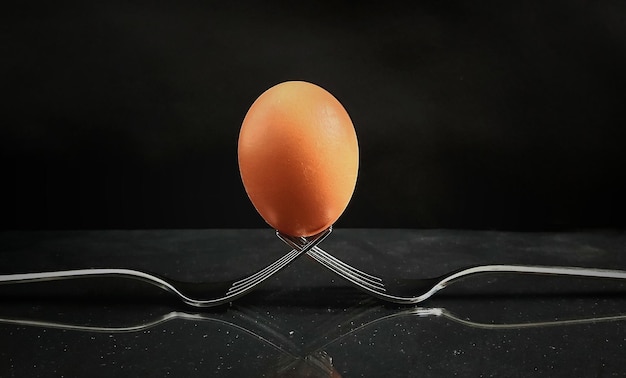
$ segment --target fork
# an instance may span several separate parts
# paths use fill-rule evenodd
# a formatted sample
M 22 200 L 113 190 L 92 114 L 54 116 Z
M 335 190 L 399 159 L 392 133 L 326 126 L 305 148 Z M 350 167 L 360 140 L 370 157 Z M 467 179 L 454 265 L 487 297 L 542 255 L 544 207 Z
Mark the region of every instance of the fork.
M 424 301 L 447 286 L 471 275 L 494 273 L 536 274 L 615 279 L 626 279 L 626 271 L 575 267 L 518 265 L 482 265 L 456 270 L 438 277 L 417 279 L 407 279 L 380 277 L 364 272 L 327 253 L 318 246 L 332 231 L 332 226 L 320 233 L 310 237 L 293 237 L 276 231 L 276 235 L 293 249 L 270 265 L 246 277 L 230 281 L 197 283 L 175 281 L 154 274 L 130 269 L 102 268 L 72 270 L 49 272 L 0 275 L 0 284 L 16 284 L 32 282 L 99 277 L 116 277 L 134 279 L 146 282 L 177 295 L 186 304 L 197 307 L 209 307 L 228 303 L 246 294 L 273 275 L 280 271 L 297 258 L 305 254 L 360 289 L 379 299 L 400 304 L 414 304 Z
M 407 279 L 380 277 L 361 271 L 333 256 L 315 245 L 306 254 L 314 260 L 362 290 L 377 298 L 394 303 L 405 304 L 416 304 L 429 298 L 439 291 L 454 283 L 470 276 L 481 274 L 499 274 L 503 273 L 544 275 L 615 279 L 626 279 L 626 271 L 616 270 L 560 266 L 514 265 L 478 265 L 452 271 L 438 277 L 417 279 Z M 302 238 L 280 235 L 283 241 L 295 249 L 303 242 Z
M 19 284 L 23 283 L 96 277 L 113 278 L 117 277 L 143 281 L 175 294 L 186 304 L 196 307 L 210 307 L 228 303 L 246 294 L 275 274 L 280 271 L 297 258 L 308 252 L 319 243 L 323 241 L 332 231 L 332 227 L 312 236 L 300 239 L 294 242 L 295 248 L 274 262 L 262 269 L 248 276 L 230 281 L 220 282 L 205 282 L 201 283 L 183 282 L 162 277 L 158 275 L 132 269 L 104 268 L 83 269 L 59 271 L 0 275 L 0 284 Z M 275 233 L 284 241 L 286 236 L 277 231 Z

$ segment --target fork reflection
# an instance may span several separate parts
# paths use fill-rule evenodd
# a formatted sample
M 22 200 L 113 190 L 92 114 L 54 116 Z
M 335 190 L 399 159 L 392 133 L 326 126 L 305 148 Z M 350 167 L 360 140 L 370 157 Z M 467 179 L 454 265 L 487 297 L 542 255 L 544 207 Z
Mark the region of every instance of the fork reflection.
M 254 306 L 233 306 L 225 312 L 190 312 L 174 310 L 155 316 L 151 319 L 131 324 L 123 324 L 111 326 L 105 326 L 81 324 L 64 321 L 59 321 L 12 316 L 0 315 L 0 324 L 89 332 L 104 333 L 124 333 L 145 331 L 166 323 L 177 320 L 214 323 L 227 326 L 246 333 L 284 352 L 297 355 L 283 345 L 294 345 L 276 323 L 266 316 L 263 310 Z M 565 319 L 519 322 L 504 322 L 500 323 L 475 321 L 442 307 L 424 307 L 418 306 L 410 308 L 402 307 L 393 309 L 368 299 L 355 306 L 344 310 L 333 320 L 315 330 L 315 334 L 326 340 L 326 345 L 332 344 L 341 338 L 374 325 L 400 318 L 412 317 L 421 318 L 442 318 L 469 327 L 484 329 L 516 329 L 600 323 L 626 320 L 626 313 L 613 315 L 572 317 Z M 328 337 L 332 330 L 339 328 L 346 324 L 353 325 L 329 340 Z M 309 339 L 308 346 L 313 343 Z
M 160 312 L 153 312 L 143 306 L 145 319 L 127 322 L 116 320 L 115 311 L 122 312 L 126 309 L 115 306 L 100 312 L 91 309 L 73 318 L 82 319 L 83 323 L 53 319 L 67 315 L 67 309 L 52 311 L 42 306 L 28 316 L 19 315 L 21 309 L 13 310 L 17 315 L 10 315 L 12 306 L 4 306 L 0 313 L 0 324 L 78 332 L 114 334 L 145 334 L 154 329 L 174 329 L 194 327 L 202 323 L 213 323 L 212 332 L 235 335 L 247 335 L 260 344 L 252 350 L 261 350 L 266 345 L 279 352 L 270 362 L 274 361 L 264 375 L 272 377 L 300 376 L 315 377 L 340 377 L 332 357 L 327 353 L 328 349 L 337 352 L 353 341 L 352 335 L 359 338 L 367 328 L 374 335 L 378 329 L 392 328 L 398 324 L 415 321 L 419 323 L 418 328 L 433 327 L 433 320 L 443 327 L 453 323 L 465 328 L 492 330 L 567 326 L 605 322 L 617 322 L 626 320 L 626 311 L 612 314 L 587 316 L 583 315 L 559 319 L 543 319 L 529 308 L 525 322 L 500 322 L 472 319 L 475 314 L 470 304 L 464 302 L 459 313 L 444 307 L 391 307 L 381 304 L 373 299 L 367 299 L 349 308 L 308 309 L 309 312 L 318 311 L 314 325 L 307 334 L 306 328 L 294 328 L 285 317 L 294 307 L 282 308 L 276 304 L 277 311 L 269 311 L 267 306 L 242 305 L 229 307 L 223 311 L 205 312 L 188 312 L 159 307 Z M 94 319 L 83 317 L 84 313 L 102 313 L 101 325 L 94 324 Z M 303 317 L 296 312 L 295 319 L 300 323 Z M 84 306 L 70 307 L 81 312 Z M 518 300 L 521 309 L 528 304 Z M 515 308 L 508 307 L 508 311 L 518 312 Z M 494 301 L 495 306 L 502 306 L 500 302 Z M 189 325 L 184 326 L 175 322 L 183 322 Z M 484 302 L 477 306 L 484 309 Z M 209 340 L 215 342 L 209 333 Z M 463 314 L 463 310 L 467 310 L 468 314 Z M 276 316 L 276 312 L 284 315 Z

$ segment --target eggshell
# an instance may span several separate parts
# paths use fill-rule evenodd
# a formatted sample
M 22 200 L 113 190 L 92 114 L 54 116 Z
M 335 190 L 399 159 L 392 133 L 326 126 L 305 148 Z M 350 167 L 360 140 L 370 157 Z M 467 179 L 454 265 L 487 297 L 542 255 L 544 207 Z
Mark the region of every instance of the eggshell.
M 267 223 L 275 229 L 292 236 L 310 236 L 322 231 L 333 224 L 345 210 L 354 191 L 358 174 L 359 156 L 357 137 L 350 117 L 339 101 L 328 92 L 319 86 L 304 81 L 289 81 L 277 85 L 267 90 L 254 102 L 244 118 L 238 141 L 238 156 L 240 172 L 245 189 L 254 206 Z

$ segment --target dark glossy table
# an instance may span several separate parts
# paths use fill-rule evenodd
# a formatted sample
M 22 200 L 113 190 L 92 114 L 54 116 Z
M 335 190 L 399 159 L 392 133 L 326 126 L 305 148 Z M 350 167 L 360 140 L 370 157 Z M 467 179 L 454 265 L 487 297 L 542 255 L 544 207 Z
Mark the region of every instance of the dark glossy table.
M 620 281 L 529 276 L 492 275 L 473 277 L 446 289 L 416 307 L 381 303 L 360 292 L 308 258 L 303 256 L 254 292 L 229 305 L 206 309 L 186 307 L 169 293 L 135 280 L 99 279 L 6 286 L 0 286 L 0 377 L 164 376 L 301 377 L 399 377 L 498 376 L 605 377 L 626 375 L 626 285 Z M 0 274 L 99 267 L 121 267 L 155 272 L 180 280 L 197 281 L 227 279 L 242 275 L 268 264 L 289 250 L 270 230 L 163 230 L 147 231 L 0 232 Z M 324 250 L 368 272 L 406 277 L 435 276 L 466 265 L 499 263 L 566 265 L 605 268 L 626 269 L 626 231 L 604 231 L 543 233 L 437 230 L 391 230 L 339 229 L 320 245 Z

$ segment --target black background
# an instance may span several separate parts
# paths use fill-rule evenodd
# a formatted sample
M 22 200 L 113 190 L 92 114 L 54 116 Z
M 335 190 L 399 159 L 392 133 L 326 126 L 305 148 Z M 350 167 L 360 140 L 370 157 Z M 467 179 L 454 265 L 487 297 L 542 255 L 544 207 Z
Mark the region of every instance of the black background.
M 222 2 L 126 2 L 26 3 L 2 13 L 0 164 L 3 192 L 0 203 L 4 229 L 182 228 L 265 227 L 246 196 L 237 171 L 236 146 L 240 124 L 249 106 L 264 89 L 284 80 L 307 80 L 326 88 L 342 102 L 354 121 L 361 148 L 360 174 L 355 195 L 337 227 L 477 228 L 535 230 L 625 226 L 626 56 L 626 1 L 600 2 L 573 1 L 529 2 L 419 1 L 398 5 L 387 2 L 353 5 L 317 2 L 229 5 Z

